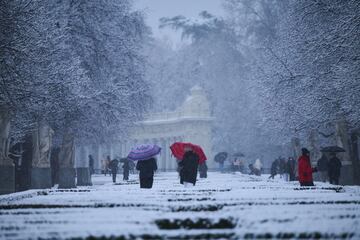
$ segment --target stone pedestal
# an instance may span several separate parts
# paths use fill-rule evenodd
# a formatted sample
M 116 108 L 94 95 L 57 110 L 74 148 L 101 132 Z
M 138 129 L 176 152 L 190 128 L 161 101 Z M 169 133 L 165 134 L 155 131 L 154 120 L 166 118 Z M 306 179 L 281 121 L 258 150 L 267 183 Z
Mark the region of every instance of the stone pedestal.
M 41 189 L 50 188 L 52 187 L 51 180 L 51 169 L 49 168 L 43 168 L 33 167 L 31 170 L 31 188 L 34 189 Z
M 74 188 L 76 187 L 75 182 L 75 170 L 74 166 L 75 156 L 75 148 L 74 139 L 73 135 L 66 131 L 66 132 L 63 137 L 63 141 L 59 155 L 60 164 L 59 175 L 59 188 Z
M 15 167 L 13 166 L 0 166 L 0 194 L 7 194 L 15 192 Z
M 90 168 L 84 167 L 80 168 L 76 168 L 77 176 L 77 186 L 90 186 L 92 185 L 91 181 L 91 177 L 89 169 Z
M 60 168 L 59 171 L 59 188 L 74 188 L 76 187 L 75 182 L 75 169 L 73 168 Z
M 52 138 L 54 131 L 45 123 L 38 123 L 36 128 L 33 132 L 32 137 L 32 158 L 31 181 L 31 188 L 36 189 L 51 188 L 52 184 L 51 176 L 50 159 L 52 142 Z

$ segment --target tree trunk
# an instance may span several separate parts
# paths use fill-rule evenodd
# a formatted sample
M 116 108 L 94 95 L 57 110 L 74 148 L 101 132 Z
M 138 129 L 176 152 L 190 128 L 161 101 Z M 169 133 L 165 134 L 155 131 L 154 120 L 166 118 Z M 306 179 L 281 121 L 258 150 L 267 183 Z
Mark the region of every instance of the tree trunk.
M 92 185 L 91 181 L 90 170 L 89 172 L 89 167 L 88 154 L 89 156 L 88 148 L 82 145 L 81 145 L 78 152 L 76 159 L 76 163 L 77 179 L 77 185 L 80 186 L 88 186 Z
M 352 162 L 350 156 L 351 151 L 350 142 L 350 138 L 348 132 L 348 128 L 347 124 L 345 120 L 340 120 L 336 122 L 336 142 L 338 146 L 344 148 L 346 152 L 337 154 L 340 159 L 342 163 L 340 182 L 340 184 L 354 184 L 354 179 Z
M 34 130 L 33 135 L 33 150 L 31 178 L 31 188 L 36 189 L 51 188 L 52 184 L 51 183 L 51 176 L 50 159 L 52 143 L 52 137 L 54 133 L 52 129 L 46 124 L 38 124 L 38 127 Z
M 15 167 L 11 159 L 8 155 L 9 147 L 9 142 L 10 120 L 10 113 L 9 109 L 5 106 L 0 106 L 0 194 L 5 194 L 15 192 Z
M 66 132 L 63 137 L 63 141 L 59 155 L 60 162 L 59 175 L 59 188 L 74 188 L 76 187 L 75 180 L 75 171 L 74 167 L 75 153 L 75 144 L 73 135 L 68 132 Z

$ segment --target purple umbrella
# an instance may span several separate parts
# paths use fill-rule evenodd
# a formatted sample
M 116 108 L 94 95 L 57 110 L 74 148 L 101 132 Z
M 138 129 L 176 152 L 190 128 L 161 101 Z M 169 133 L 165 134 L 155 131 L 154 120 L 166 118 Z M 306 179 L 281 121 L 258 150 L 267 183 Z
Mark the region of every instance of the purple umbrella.
M 136 161 L 147 160 L 151 158 L 160 153 L 161 149 L 158 145 L 152 144 L 141 144 L 143 145 L 138 145 L 132 148 L 128 156 L 126 157 L 130 160 Z

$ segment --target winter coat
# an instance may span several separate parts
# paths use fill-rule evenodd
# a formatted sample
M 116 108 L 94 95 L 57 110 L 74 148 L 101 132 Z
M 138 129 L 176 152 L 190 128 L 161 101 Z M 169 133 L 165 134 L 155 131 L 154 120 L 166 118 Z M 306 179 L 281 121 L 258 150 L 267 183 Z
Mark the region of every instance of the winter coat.
M 111 161 L 109 165 L 110 168 L 112 172 L 117 172 L 118 168 L 118 165 L 119 161 L 115 159 Z
M 128 161 L 124 162 L 124 163 L 122 167 L 124 170 L 125 171 L 129 171 L 130 170 L 129 161 Z
M 260 160 L 261 159 L 256 159 L 255 163 L 253 165 L 254 168 L 258 170 L 261 170 L 262 168 L 262 164 Z
M 185 153 L 183 159 L 179 162 L 180 172 L 180 183 L 183 184 L 183 182 L 187 182 L 192 183 L 195 185 L 196 181 L 198 165 L 199 161 L 199 156 L 195 153 L 191 151 Z
M 298 160 L 298 169 L 299 181 L 300 183 L 304 183 L 313 182 L 313 178 L 312 176 L 313 170 L 311 166 L 310 159 L 308 156 L 304 155 L 302 155 Z
M 274 176 L 277 174 L 278 168 L 278 162 L 277 161 L 273 161 L 273 162 L 271 166 L 271 175 Z
M 340 173 L 342 165 L 341 161 L 336 157 L 334 157 L 330 159 L 328 165 L 328 174 L 330 178 L 338 178 L 340 177 Z
M 157 169 L 157 166 L 156 159 L 152 158 L 148 160 L 139 161 L 137 162 L 136 169 L 140 171 L 139 175 L 141 180 L 142 177 L 143 178 L 153 178 L 154 174 L 154 173 Z
M 128 161 L 124 162 L 124 163 L 122 167 L 123 168 L 123 172 L 124 180 L 128 180 L 129 172 L 130 168 L 129 165 L 129 161 Z
M 326 156 L 324 155 L 318 160 L 317 165 L 318 172 L 319 171 L 328 171 L 328 160 Z

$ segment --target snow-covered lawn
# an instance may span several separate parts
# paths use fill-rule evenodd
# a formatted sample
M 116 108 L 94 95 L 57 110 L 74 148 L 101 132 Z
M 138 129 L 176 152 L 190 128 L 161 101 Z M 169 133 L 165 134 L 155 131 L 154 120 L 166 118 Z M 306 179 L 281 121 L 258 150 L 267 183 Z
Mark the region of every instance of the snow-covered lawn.
M 280 179 L 268 180 L 266 176 L 257 177 L 239 174 L 225 174 L 209 172 L 207 179 L 200 179 L 194 188 L 185 188 L 180 184 L 176 172 L 170 173 L 158 173 L 155 178 L 153 189 L 148 190 L 140 189 L 136 175 L 131 175 L 132 180 L 128 182 L 120 181 L 118 185 L 111 184 L 111 178 L 98 175 L 93 176 L 94 186 L 67 190 L 52 189 L 44 190 L 32 190 L 20 193 L 0 196 L 0 239 L 68 238 L 83 238 L 91 236 L 117 237 L 121 239 L 149 238 L 186 239 L 220 238 L 224 239 L 251 238 L 347 238 L 360 239 L 360 187 L 335 187 L 328 184 L 316 183 L 316 188 L 300 188 L 297 182 L 286 183 Z M 117 178 L 122 179 L 121 175 Z

